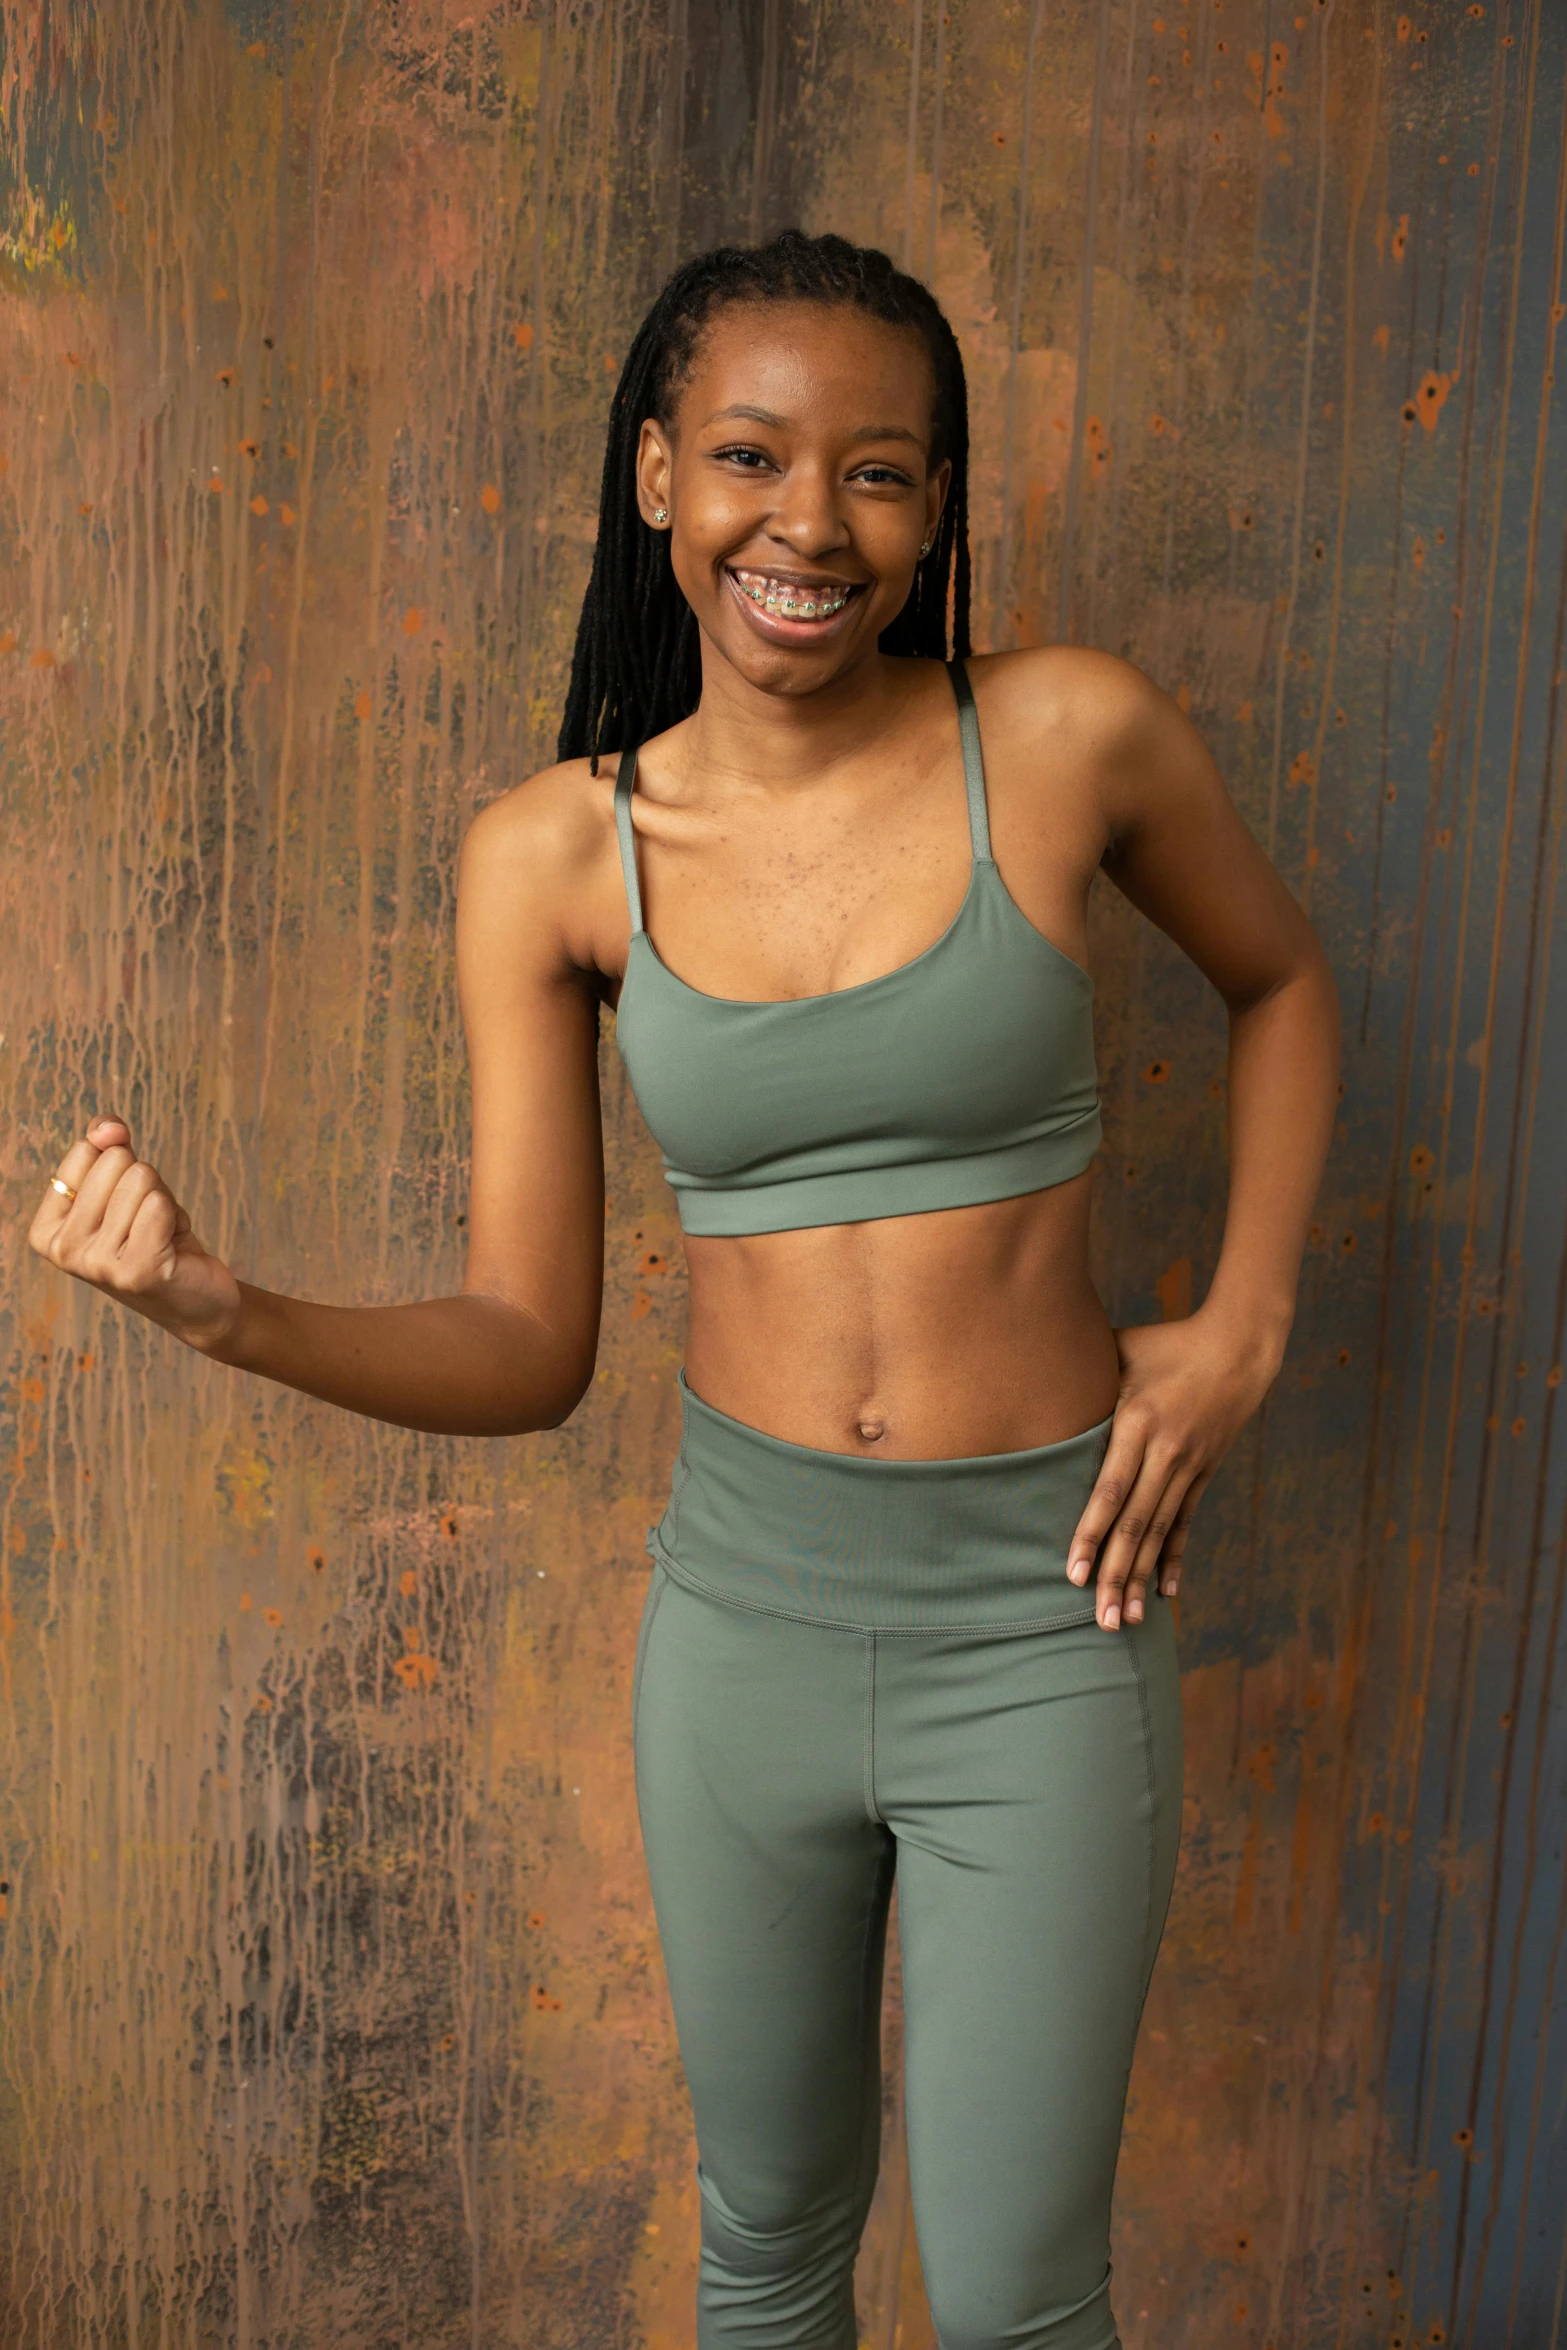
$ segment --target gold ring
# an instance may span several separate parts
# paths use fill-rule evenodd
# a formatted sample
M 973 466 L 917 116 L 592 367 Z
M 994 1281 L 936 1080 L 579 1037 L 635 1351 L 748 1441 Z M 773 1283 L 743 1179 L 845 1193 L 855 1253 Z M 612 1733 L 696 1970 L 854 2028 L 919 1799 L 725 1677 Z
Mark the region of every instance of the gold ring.
M 61 1195 L 68 1201 L 75 1201 L 79 1194 L 59 1176 L 55 1175 L 51 1179 L 51 1186 L 54 1191 Z

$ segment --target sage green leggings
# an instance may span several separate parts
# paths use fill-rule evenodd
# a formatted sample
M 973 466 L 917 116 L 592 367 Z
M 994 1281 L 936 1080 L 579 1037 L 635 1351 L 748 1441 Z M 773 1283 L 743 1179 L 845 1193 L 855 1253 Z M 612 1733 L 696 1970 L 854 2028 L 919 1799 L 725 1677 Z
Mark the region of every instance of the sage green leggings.
M 1169 1604 L 1154 1597 L 1141 1627 L 1099 1631 L 1088 1594 L 1066 1582 L 1065 1548 L 1102 1457 L 1109 1423 L 1060 1445 L 960 1462 L 872 1462 L 784 1444 L 717 1413 L 685 1390 L 685 1434 L 668 1511 L 649 1543 L 655 1560 L 639 1644 L 634 1702 L 637 1785 L 652 1890 L 698 2139 L 702 2218 L 697 2350 L 856 2350 L 852 2267 L 877 2173 L 881 2116 L 879 1992 L 888 1900 L 897 1881 L 905 2013 L 905 2106 L 913 2206 L 924 2275 L 942 2350 L 1115 2350 L 1108 2253 L 1111 2196 L 1133 2045 L 1172 1885 L 1180 1823 L 1182 1754 L 1177 1663 Z

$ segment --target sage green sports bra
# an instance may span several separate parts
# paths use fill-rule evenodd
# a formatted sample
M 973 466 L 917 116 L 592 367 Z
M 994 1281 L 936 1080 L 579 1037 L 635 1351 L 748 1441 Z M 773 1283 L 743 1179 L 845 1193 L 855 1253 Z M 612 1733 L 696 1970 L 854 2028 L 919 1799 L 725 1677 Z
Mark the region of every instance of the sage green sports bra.
M 948 666 L 958 708 L 972 851 L 970 885 L 955 919 L 929 949 L 883 976 L 822 995 L 759 1002 L 714 997 L 685 984 L 663 963 L 644 928 L 631 809 L 637 751 L 621 756 L 614 808 L 633 933 L 617 1013 L 617 1043 L 643 1117 L 660 1147 L 687 1234 L 731 1236 L 870 1220 L 1010 1198 L 1052 1186 L 1084 1171 L 1101 1137 L 1088 974 L 1037 930 L 1013 900 L 991 855 L 978 719 L 965 669 Z

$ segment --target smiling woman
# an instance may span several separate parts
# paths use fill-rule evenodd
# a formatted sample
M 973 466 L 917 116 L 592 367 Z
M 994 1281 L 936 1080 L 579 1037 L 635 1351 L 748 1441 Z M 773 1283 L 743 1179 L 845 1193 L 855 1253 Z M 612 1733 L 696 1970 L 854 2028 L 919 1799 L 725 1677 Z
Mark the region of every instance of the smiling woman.
M 1171 1596 L 1197 1496 L 1277 1372 L 1334 1106 L 1337 1013 L 1322 954 L 1181 712 L 1128 662 L 1071 647 L 969 658 L 963 364 L 933 297 L 877 252 L 798 235 L 701 257 L 674 276 L 636 339 L 614 402 L 595 559 L 556 764 L 487 807 L 463 846 L 456 949 L 475 1100 L 469 1261 L 462 1295 L 388 1308 L 329 1308 L 236 1282 L 111 1117 L 67 1153 L 32 1228 L 40 1252 L 216 1358 L 402 1425 L 494 1433 L 558 1424 L 587 1390 L 598 1336 L 604 1204 L 595 1040 L 604 1003 L 679 1203 L 691 1278 L 682 1448 L 653 1554 L 632 1702 L 641 1823 L 702 2160 L 699 2350 L 854 2350 L 853 2261 L 877 2169 L 880 1963 L 893 1875 L 900 1886 L 910 2176 L 925 2277 L 945 2350 L 1112 2350 L 1108 2220 L 1131 2054 L 1172 1882 L 1181 1811 L 1181 1732 Z M 1099 1139 L 1085 900 L 1100 869 L 1192 957 L 1230 1010 L 1231 1197 L 1210 1295 L 1180 1324 L 1113 1331 L 1088 1274 L 1089 1171 Z

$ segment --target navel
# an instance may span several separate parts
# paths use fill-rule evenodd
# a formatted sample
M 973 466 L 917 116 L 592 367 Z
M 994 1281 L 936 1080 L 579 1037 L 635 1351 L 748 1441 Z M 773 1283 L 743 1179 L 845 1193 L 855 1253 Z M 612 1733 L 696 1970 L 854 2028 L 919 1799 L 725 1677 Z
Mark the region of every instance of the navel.
M 857 1432 L 861 1439 L 867 1443 L 879 1441 L 886 1435 L 886 1421 L 879 1418 L 868 1418 L 857 1422 Z

